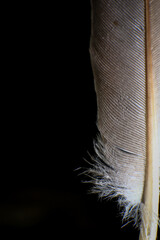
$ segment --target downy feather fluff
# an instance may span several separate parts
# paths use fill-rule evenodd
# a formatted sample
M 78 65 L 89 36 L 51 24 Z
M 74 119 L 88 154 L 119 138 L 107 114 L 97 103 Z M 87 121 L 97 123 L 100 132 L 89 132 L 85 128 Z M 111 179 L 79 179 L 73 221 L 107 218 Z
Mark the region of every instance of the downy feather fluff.
M 93 167 L 88 170 L 92 177 L 94 185 L 93 191 L 98 192 L 100 196 L 107 198 L 118 197 L 118 202 L 123 208 L 123 219 L 133 218 L 136 223 L 140 220 L 140 239 L 144 239 L 155 240 L 157 233 L 159 197 L 159 178 L 160 156 L 160 0 L 91 0 L 92 14 L 92 22 L 90 46 L 90 51 L 92 67 L 93 71 L 97 98 L 97 123 L 99 135 L 95 143 L 95 150 L 96 154 Z

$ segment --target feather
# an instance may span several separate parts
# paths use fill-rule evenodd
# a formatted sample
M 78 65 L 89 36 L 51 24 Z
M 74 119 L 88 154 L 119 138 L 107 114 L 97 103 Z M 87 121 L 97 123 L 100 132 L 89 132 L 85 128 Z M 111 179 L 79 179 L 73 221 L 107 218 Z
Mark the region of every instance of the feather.
M 159 178 L 160 156 L 160 0 L 91 0 L 92 14 L 90 49 L 91 60 L 94 77 L 95 87 L 97 99 L 97 126 L 99 131 L 99 135 L 94 145 L 96 154 L 94 161 L 94 166 L 88 170 L 93 180 L 93 191 L 99 193 L 100 197 L 110 198 L 117 197 L 119 205 L 123 207 L 123 219 L 134 219 L 135 223 L 140 222 L 140 239 L 147 240 L 156 240 L 158 220 L 159 194 Z

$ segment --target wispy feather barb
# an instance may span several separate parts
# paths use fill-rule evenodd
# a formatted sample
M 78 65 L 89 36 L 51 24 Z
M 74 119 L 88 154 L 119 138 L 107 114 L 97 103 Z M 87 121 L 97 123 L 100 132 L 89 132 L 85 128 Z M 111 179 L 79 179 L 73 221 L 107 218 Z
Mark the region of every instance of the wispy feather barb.
M 96 153 L 96 157 L 92 157 L 92 161 L 93 161 L 92 167 L 87 170 L 87 176 L 91 176 L 91 180 L 89 182 L 93 184 L 92 191 L 90 192 L 94 193 L 98 194 L 100 198 L 108 199 L 117 198 L 119 206 L 121 207 L 121 213 L 124 221 L 128 221 L 130 218 L 133 221 L 135 226 L 139 226 L 140 219 L 141 205 L 142 204 L 134 204 L 126 199 L 124 193 L 127 190 L 126 187 L 121 186 L 117 185 L 114 181 L 115 178 L 114 175 L 118 174 L 116 171 L 109 162 L 109 160 L 106 164 L 105 149 L 101 140 L 100 139 L 100 135 L 97 140 L 98 141 L 94 141 L 94 148 Z

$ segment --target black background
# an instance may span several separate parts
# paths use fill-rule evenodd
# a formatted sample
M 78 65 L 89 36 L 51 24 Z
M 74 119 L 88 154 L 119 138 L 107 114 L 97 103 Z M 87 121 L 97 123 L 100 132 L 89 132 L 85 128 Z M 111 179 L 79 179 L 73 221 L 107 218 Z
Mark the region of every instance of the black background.
M 82 182 L 86 178 L 80 174 L 88 164 L 83 159 L 90 159 L 88 152 L 93 154 L 92 143 L 93 139 L 96 135 L 96 98 L 90 61 L 89 50 L 90 26 L 90 0 L 85 1 L 65 1 L 58 4 L 30 3 L 5 6 L 4 11 L 4 33 L 3 37 L 4 43 L 2 47 L 4 52 L 2 68 L 3 72 L 2 76 L 1 125 L 1 130 L 0 195 L 0 232 L 5 235 L 5 239 L 9 236 L 15 236 L 21 239 L 42 237 L 46 239 L 59 239 L 63 237 L 80 237 L 90 239 L 95 236 L 102 237 L 106 239 L 138 239 L 138 231 L 130 224 L 122 228 L 122 224 L 116 201 L 101 200 L 95 195 L 87 194 L 91 186 Z

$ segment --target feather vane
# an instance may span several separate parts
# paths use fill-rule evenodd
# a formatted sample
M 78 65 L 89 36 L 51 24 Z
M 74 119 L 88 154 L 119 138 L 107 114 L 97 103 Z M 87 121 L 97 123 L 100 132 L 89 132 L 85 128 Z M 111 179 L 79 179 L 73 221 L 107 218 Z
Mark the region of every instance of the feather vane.
M 123 219 L 133 218 L 136 223 L 141 219 L 140 230 L 140 239 L 147 240 L 155 240 L 157 235 L 159 194 L 160 141 L 160 26 L 160 0 L 98 0 L 92 0 L 92 24 L 90 46 L 90 51 L 92 67 L 93 71 L 97 98 L 97 124 L 99 132 L 99 136 L 95 144 L 96 157 L 94 158 L 95 164 L 93 168 L 89 169 L 89 173 L 94 176 L 93 181 L 94 184 L 93 191 L 98 192 L 100 196 L 109 198 L 118 197 L 118 202 L 124 209 Z

